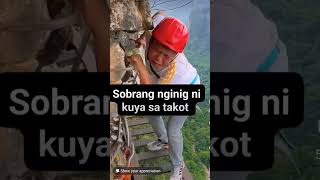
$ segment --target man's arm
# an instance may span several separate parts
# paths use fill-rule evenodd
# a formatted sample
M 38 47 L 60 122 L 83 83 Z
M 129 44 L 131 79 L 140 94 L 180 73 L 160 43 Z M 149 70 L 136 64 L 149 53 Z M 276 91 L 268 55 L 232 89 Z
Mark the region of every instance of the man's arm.
M 130 62 L 131 61 L 138 73 L 139 78 L 140 80 L 140 84 L 152 84 L 152 81 L 149 74 L 148 70 L 146 68 L 140 55 L 133 55 L 129 57 Z
M 95 49 L 97 68 L 98 72 L 108 72 L 109 70 L 109 56 L 108 43 L 109 39 L 108 28 L 108 22 L 107 22 L 109 19 L 107 15 L 108 11 L 108 10 L 106 6 L 103 2 L 103 0 L 69 0 L 81 13 L 84 18 L 86 23 L 92 32 L 94 37 Z

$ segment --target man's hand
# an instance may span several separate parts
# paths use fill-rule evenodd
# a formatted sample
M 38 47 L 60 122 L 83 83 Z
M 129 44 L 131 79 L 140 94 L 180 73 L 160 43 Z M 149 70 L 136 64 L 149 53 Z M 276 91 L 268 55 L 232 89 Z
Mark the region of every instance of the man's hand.
M 129 50 L 127 53 L 127 55 L 132 63 L 135 64 L 140 63 L 138 64 L 143 64 L 144 55 L 145 51 L 144 53 L 145 50 L 142 48 L 136 48 Z
M 137 48 L 141 48 L 145 49 L 146 47 L 146 37 L 142 35 L 141 34 L 140 39 L 139 37 L 136 41 L 135 39 L 135 43 Z
M 133 65 L 139 65 L 143 64 L 143 61 L 140 55 L 133 55 L 129 57 L 128 58 Z
M 142 84 L 152 84 L 152 82 L 149 74 L 148 71 L 145 66 L 143 60 L 140 55 L 136 54 L 133 55 L 127 58 L 130 60 L 130 61 L 134 66 L 138 73 L 141 85 Z

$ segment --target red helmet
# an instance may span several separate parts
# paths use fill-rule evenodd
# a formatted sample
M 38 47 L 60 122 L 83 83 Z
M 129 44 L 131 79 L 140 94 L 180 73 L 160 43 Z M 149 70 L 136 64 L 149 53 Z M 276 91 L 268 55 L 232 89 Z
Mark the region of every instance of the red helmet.
M 157 27 L 153 30 L 152 35 L 152 37 L 159 41 L 159 42 L 177 53 L 182 53 L 187 43 L 189 35 L 189 33 L 186 26 L 178 20 L 174 18 L 166 18 L 160 22 Z

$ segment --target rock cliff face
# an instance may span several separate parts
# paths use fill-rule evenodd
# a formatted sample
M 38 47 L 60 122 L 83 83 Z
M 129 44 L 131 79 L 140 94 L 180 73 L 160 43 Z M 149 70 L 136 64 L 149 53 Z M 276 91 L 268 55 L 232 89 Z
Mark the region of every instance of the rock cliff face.
M 33 22 L 37 22 L 49 20 L 49 16 L 47 8 L 47 1 L 39 0 L 24 1 L 16 0 L 2 0 L 0 3 L 0 73 L 7 72 L 30 72 L 34 71 L 38 65 L 38 61 L 36 59 L 36 55 L 45 42 L 48 34 L 46 31 L 21 31 L 13 29 L 6 29 L 6 25 L 17 24 L 30 24 Z M 23 154 L 23 136 L 19 131 L 12 129 L 0 128 L 0 179 L 6 179 L 10 176 L 21 176 L 26 170 Z
M 71 5 L 68 0 L 28 0 L 24 1 L 18 0 L 0 0 L 0 73 L 9 72 L 35 72 L 42 63 L 39 55 L 45 48 L 55 59 L 60 55 L 63 44 L 73 37 L 63 33 L 67 28 L 60 29 L 55 31 L 57 35 L 53 36 L 59 38 L 52 38 L 53 31 L 43 29 L 38 27 L 53 19 L 63 17 L 72 13 Z M 31 179 L 30 176 L 38 176 L 42 175 L 40 179 L 47 180 L 52 180 L 56 173 L 38 172 L 31 173 L 27 168 L 24 162 L 24 141 L 22 135 L 19 130 L 0 127 L 0 180 L 21 178 L 22 179 Z M 49 72 L 59 72 L 61 68 L 56 67 L 48 69 Z M 51 60 L 48 54 L 44 54 L 42 59 L 47 61 Z M 47 43 L 51 47 L 46 47 Z
M 148 0 L 110 0 L 109 4 L 110 12 L 110 84 L 117 84 L 126 83 L 130 84 L 130 80 L 131 80 L 135 73 L 131 68 L 128 72 L 129 66 L 126 56 L 129 50 L 135 46 L 134 40 L 138 38 L 145 30 L 149 30 L 153 29 L 150 8 Z M 117 115 L 117 105 L 114 103 L 110 103 L 110 122 L 112 122 L 112 117 Z M 115 162 L 115 164 L 126 164 L 126 160 L 124 159 L 119 161 Z
M 150 8 L 149 4 L 147 0 L 131 1 L 133 0 L 110 0 L 110 8 L 111 12 L 110 17 L 111 18 L 110 29 L 111 36 L 110 37 L 110 72 L 111 70 L 110 77 L 111 84 L 118 84 L 122 83 L 123 77 L 125 75 L 126 71 L 125 72 L 127 62 L 126 61 L 126 51 L 134 46 L 134 42 L 133 40 L 138 38 L 140 34 L 147 30 L 153 29 L 152 22 L 150 12 Z
M 43 48 L 48 39 L 48 32 L 43 31 L 35 32 L 11 32 L 1 31 L 1 24 L 11 23 L 16 21 L 23 22 L 27 19 L 28 21 L 44 21 L 50 19 L 50 13 L 47 8 L 47 1 L 37 0 L 26 1 L 22 3 L 18 0 L 4 0 L 0 2 L 0 50 L 0 72 L 35 71 L 39 64 L 36 58 L 37 53 Z M 106 0 L 110 11 L 110 45 L 111 83 L 116 84 L 121 83 L 126 72 L 127 63 L 125 59 L 127 50 L 134 46 L 134 41 L 129 39 L 136 39 L 146 30 L 153 29 L 152 24 L 148 0 Z M 4 179 L 10 174 L 14 176 L 19 176 L 27 170 L 23 161 L 23 138 L 20 132 L 13 130 L 8 130 L 4 128 L 0 128 L 0 179 Z M 58 71 L 56 68 L 47 71 Z M 65 0 L 54 0 L 57 2 Z M 17 14 L 16 12 L 22 12 Z
M 47 35 L 47 31 L 25 31 L 5 30 L 6 26 L 1 25 L 20 24 L 26 24 L 34 22 L 39 22 L 49 20 L 49 16 L 47 8 L 47 1 L 39 0 L 26 1 L 12 0 L 4 0 L 0 2 L 0 68 L 0 72 L 12 72 L 23 71 L 25 72 L 34 71 L 38 64 L 35 57 L 38 52 L 42 47 L 46 39 Z

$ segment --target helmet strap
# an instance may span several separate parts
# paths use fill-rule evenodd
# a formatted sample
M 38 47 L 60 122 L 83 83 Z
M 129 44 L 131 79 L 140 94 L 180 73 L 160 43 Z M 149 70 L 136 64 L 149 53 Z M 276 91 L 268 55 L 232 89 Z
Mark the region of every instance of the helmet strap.
M 149 63 L 151 71 L 152 71 L 155 76 L 159 79 L 160 79 L 160 75 L 157 73 L 156 73 L 151 64 L 152 63 Z

